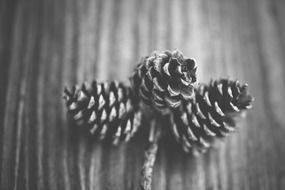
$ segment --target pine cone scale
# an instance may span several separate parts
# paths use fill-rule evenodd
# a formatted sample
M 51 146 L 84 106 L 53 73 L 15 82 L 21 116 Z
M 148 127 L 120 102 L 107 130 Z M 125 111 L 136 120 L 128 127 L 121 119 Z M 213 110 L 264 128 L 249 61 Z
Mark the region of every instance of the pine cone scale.
M 102 140 L 107 140 L 111 141 L 115 144 L 122 140 L 127 141 L 134 134 L 124 134 L 127 133 L 135 133 L 139 126 L 133 127 L 134 120 L 136 120 L 136 125 L 139 125 L 140 119 L 138 116 L 139 106 L 130 88 L 121 83 L 115 82 L 98 83 L 94 81 L 90 84 L 92 85 L 84 84 L 80 87 L 73 87 L 71 91 L 64 89 L 65 96 L 68 112 L 72 119 L 80 125 L 84 125 L 88 127 L 90 131 L 90 133 Z
M 173 109 L 172 114 L 175 132 L 174 136 L 182 145 L 183 149 L 188 152 L 194 148 L 196 152 L 203 152 L 211 145 L 215 138 L 213 137 L 226 137 L 231 132 L 235 130 L 236 121 L 233 119 L 237 116 L 240 115 L 242 110 L 246 110 L 253 101 L 253 97 L 248 92 L 247 85 L 241 86 L 238 82 L 225 79 L 220 79 L 222 80 L 211 81 L 209 86 L 203 84 L 195 90 L 195 97 L 191 100 L 184 100 L 179 108 L 180 109 Z M 191 148 L 188 147 L 190 143 Z
M 177 99 L 181 100 L 185 98 L 191 99 L 193 92 L 193 82 L 196 81 L 196 74 L 195 76 L 196 69 L 195 62 L 192 60 L 183 56 L 181 52 L 176 51 L 172 52 L 165 51 L 161 53 L 155 53 L 151 56 L 143 59 L 136 69 L 132 77 L 130 78 L 132 86 L 139 100 L 140 97 L 146 105 L 150 105 L 154 108 L 160 111 L 168 110 L 172 107 L 178 107 L 182 101 L 178 101 Z
M 100 139 L 117 144 L 121 141 L 127 141 L 134 136 L 140 125 L 141 121 L 141 114 L 150 111 L 147 115 L 153 120 L 155 116 L 169 114 L 173 125 L 172 132 L 175 138 L 182 146 L 183 150 L 194 153 L 205 152 L 214 142 L 217 137 L 225 137 L 230 133 L 236 130 L 236 121 L 244 113 L 243 111 L 252 108 L 253 97 L 249 93 L 247 84 L 242 85 L 238 81 L 234 81 L 227 79 L 213 80 L 207 85 L 203 84 L 196 87 L 194 83 L 197 81 L 196 72 L 197 68 L 194 60 L 184 57 L 180 51 L 165 52 L 156 52 L 149 56 L 143 58 L 138 65 L 130 78 L 131 87 L 126 86 L 122 83 L 114 82 L 110 82 L 98 83 L 95 81 L 90 84 L 86 83 L 79 87 L 75 86 L 70 90 L 64 90 L 68 113 L 73 120 L 79 125 L 83 125 L 88 128 L 91 134 Z

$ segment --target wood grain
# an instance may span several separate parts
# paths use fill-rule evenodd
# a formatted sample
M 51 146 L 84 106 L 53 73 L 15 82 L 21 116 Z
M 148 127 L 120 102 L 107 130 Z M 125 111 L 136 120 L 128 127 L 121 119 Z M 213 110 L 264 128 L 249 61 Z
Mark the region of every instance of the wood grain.
M 125 81 L 141 56 L 147 55 L 154 50 L 179 49 L 186 55 L 195 58 L 199 66 L 198 71 L 199 81 L 205 82 L 212 78 L 227 76 L 244 82 L 248 82 L 252 93 L 255 97 L 254 108 L 240 124 L 239 130 L 217 148 L 200 157 L 196 158 L 183 154 L 170 135 L 162 141 L 154 170 L 153 189 L 174 189 L 178 190 L 191 189 L 285 189 L 285 117 L 285 53 L 285 1 L 281 0 L 202 0 L 180 0 L 176 1 L 150 0 L 49 0 L 0 0 L 0 166 L 0 189 L 44 189 L 80 189 L 84 190 L 115 189 L 138 189 L 140 170 L 142 164 L 144 143 L 140 138 L 118 147 L 107 147 L 88 137 L 79 129 L 67 120 L 61 94 L 64 87 L 94 79 L 101 81 L 115 79 Z

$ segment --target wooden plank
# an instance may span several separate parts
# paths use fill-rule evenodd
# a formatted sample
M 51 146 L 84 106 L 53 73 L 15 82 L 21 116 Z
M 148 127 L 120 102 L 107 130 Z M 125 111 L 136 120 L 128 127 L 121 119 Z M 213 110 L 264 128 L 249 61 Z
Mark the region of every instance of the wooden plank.
M 67 120 L 65 108 L 60 96 L 64 87 L 96 79 L 100 81 L 117 79 L 125 82 L 141 56 L 145 56 L 154 50 L 179 49 L 187 56 L 195 58 L 198 64 L 198 79 L 202 82 L 222 76 L 230 76 L 243 82 L 248 82 L 252 93 L 255 97 L 254 109 L 250 111 L 246 119 L 240 122 L 238 131 L 215 149 L 197 158 L 184 154 L 169 134 L 162 140 L 155 167 L 153 185 L 154 189 L 285 189 L 285 150 L 284 146 L 285 126 L 285 102 L 283 101 L 285 93 L 285 57 L 284 53 L 285 41 L 285 3 L 281 0 L 242 1 L 194 0 L 165 1 L 159 0 L 152 1 L 130 0 L 85 0 L 81 1 L 57 0 L 46 1 L 42 0 L 0 0 L 0 7 L 0 184 L 0 189 L 80 189 L 85 190 L 98 189 L 139 189 L 138 185 L 143 156 L 144 134 L 128 144 L 124 144 L 118 147 L 108 147 L 93 139 L 82 130 Z

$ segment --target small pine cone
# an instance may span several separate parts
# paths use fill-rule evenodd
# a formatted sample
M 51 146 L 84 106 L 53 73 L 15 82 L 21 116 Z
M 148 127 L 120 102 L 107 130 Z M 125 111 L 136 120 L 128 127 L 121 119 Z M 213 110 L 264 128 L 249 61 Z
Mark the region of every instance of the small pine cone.
M 253 97 L 248 93 L 247 84 L 241 85 L 238 81 L 234 81 L 226 79 L 211 81 L 210 85 L 200 85 L 195 91 L 195 98 L 189 101 L 185 100 L 179 108 L 174 110 L 171 118 L 173 126 L 172 127 L 174 135 L 177 141 L 181 143 L 185 152 L 191 151 L 193 154 L 197 154 L 201 152 L 204 152 L 214 143 L 215 137 L 225 137 L 231 132 L 235 130 L 237 116 L 242 116 L 242 111 L 245 110 L 250 109 L 252 106 Z
M 85 83 L 80 87 L 73 87 L 71 91 L 65 89 L 64 93 L 65 93 L 66 104 L 69 114 L 78 125 L 83 125 L 88 127 L 91 133 L 103 140 L 104 139 L 110 141 L 114 144 L 116 144 L 120 141 L 128 141 L 136 132 L 140 124 L 141 118 L 141 114 L 138 110 L 138 103 L 134 102 L 134 97 L 130 87 L 125 86 L 124 84 L 112 81 L 112 82 L 97 83 L 95 80 L 90 84 Z
M 157 110 L 162 111 L 168 110 L 168 108 L 174 108 L 180 106 L 182 99 L 191 99 L 193 96 L 193 84 L 196 80 L 196 70 L 197 68 L 194 60 L 189 58 L 184 57 L 182 53 L 176 50 L 172 52 L 166 51 L 159 53 L 154 52 L 153 55 L 144 58 L 139 64 L 130 80 L 135 93 L 145 104 L 151 106 Z

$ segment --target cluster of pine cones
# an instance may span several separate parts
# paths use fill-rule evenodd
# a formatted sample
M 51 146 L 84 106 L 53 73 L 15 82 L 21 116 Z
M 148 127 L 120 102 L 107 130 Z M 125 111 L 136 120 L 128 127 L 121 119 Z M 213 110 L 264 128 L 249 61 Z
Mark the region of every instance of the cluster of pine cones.
M 71 89 L 65 89 L 64 94 L 69 115 L 77 124 L 85 127 L 98 138 L 116 144 L 121 141 L 128 141 L 138 130 L 140 126 L 142 115 L 147 115 L 147 112 L 151 111 L 152 115 L 161 114 L 170 116 L 171 127 L 174 137 L 182 146 L 184 151 L 189 152 L 203 152 L 212 145 L 216 137 L 225 137 L 236 128 L 236 118 L 242 115 L 243 111 L 252 107 L 253 97 L 248 93 L 247 84 L 241 84 L 237 81 L 226 79 L 213 80 L 208 84 L 196 84 L 196 71 L 197 67 L 194 60 L 186 57 L 180 52 L 176 50 L 172 52 L 167 51 L 159 52 L 155 52 L 150 56 L 145 57 L 137 66 L 133 74 L 130 78 L 131 86 L 116 81 L 99 83 L 94 81 L 90 84 L 83 84 L 81 87 L 75 86 Z

